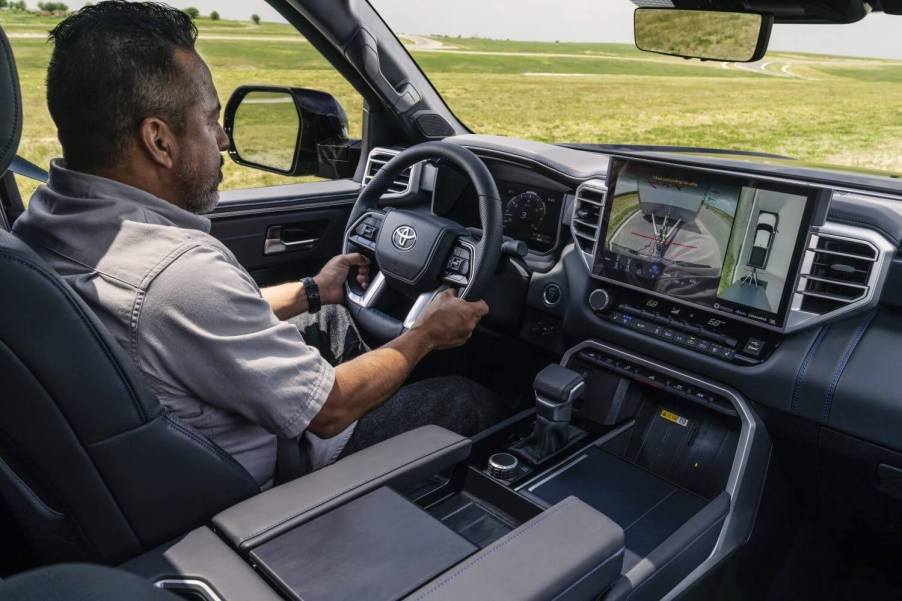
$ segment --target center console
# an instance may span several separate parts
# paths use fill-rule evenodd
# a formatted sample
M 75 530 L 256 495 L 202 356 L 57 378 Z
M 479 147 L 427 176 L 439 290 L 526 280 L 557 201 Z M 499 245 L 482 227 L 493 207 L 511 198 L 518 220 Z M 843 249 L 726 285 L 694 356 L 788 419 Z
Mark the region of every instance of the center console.
M 675 597 L 741 545 L 750 535 L 765 474 L 770 445 L 765 431 L 740 394 L 719 385 L 592 339 L 567 350 L 561 362 L 542 369 L 535 381 L 535 405 L 470 440 L 436 427 L 422 428 L 385 441 L 306 476 L 257 495 L 215 516 L 211 524 L 124 566 L 185 598 L 218 601 L 247 598 L 316 601 L 362 598 L 375 601 L 478 598 L 522 600 L 661 599 Z

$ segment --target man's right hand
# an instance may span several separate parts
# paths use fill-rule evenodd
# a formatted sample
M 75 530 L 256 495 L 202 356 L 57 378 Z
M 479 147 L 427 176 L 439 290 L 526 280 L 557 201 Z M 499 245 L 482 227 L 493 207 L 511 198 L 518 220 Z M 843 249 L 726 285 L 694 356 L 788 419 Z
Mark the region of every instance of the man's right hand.
M 471 336 L 473 331 L 481 318 L 487 314 L 489 310 L 488 305 L 483 301 L 467 301 L 457 298 L 454 290 L 448 289 L 437 295 L 420 316 L 413 328 L 424 332 L 432 348 L 437 350 L 457 347 L 463 345 Z

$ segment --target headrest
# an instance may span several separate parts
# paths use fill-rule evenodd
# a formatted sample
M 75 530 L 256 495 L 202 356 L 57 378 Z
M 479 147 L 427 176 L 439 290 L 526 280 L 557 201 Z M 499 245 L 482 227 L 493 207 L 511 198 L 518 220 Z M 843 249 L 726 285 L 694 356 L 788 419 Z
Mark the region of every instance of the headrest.
M 0 112 L 0 177 L 4 174 L 16 155 L 20 139 L 22 127 L 22 104 L 18 77 L 14 58 L 10 44 L 1 27 L 0 29 L 0 107 L 4 107 Z

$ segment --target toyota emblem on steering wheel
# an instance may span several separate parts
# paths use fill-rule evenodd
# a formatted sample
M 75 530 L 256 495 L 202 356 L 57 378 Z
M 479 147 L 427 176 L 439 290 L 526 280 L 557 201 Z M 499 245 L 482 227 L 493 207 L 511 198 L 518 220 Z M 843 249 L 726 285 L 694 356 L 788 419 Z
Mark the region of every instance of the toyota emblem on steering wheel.
M 406 225 L 403 225 L 396 228 L 392 234 L 392 243 L 398 249 L 406 251 L 412 249 L 416 243 L 417 237 L 416 231 L 410 226 Z

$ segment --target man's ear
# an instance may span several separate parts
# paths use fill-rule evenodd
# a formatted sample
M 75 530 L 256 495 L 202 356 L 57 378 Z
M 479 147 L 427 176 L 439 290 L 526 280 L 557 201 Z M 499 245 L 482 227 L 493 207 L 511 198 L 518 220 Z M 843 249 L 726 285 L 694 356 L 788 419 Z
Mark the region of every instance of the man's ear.
M 156 117 L 147 117 L 139 124 L 139 145 L 148 158 L 163 168 L 171 169 L 175 163 L 177 150 L 177 141 L 172 131 L 166 122 Z

